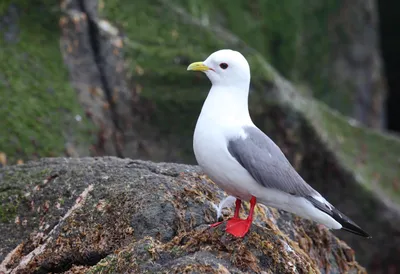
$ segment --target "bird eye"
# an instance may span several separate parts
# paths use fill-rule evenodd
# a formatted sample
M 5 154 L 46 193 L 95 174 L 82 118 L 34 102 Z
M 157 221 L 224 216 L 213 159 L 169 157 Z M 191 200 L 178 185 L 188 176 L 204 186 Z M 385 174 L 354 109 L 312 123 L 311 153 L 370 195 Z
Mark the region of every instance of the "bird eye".
M 224 63 L 221 63 L 219 66 L 223 69 L 224 69 L 224 70 L 228 68 L 228 64 Z

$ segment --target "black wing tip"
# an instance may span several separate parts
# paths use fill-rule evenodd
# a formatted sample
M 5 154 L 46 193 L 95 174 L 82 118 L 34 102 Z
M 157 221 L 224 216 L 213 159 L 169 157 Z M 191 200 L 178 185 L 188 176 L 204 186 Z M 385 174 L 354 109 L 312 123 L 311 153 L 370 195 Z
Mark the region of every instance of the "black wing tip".
M 323 204 L 311 196 L 307 197 L 307 199 L 318 209 L 324 212 L 329 215 L 335 220 L 342 225 L 341 229 L 354 234 L 360 236 L 367 238 L 373 238 L 367 232 L 362 229 L 352 221 L 346 216 L 335 208 L 333 206 L 330 210 Z
M 372 238 L 370 235 L 346 216 L 345 215 L 334 208 L 332 211 L 332 217 L 338 222 L 342 225 L 342 230 L 352 233 L 356 235 L 361 236 L 367 238 Z
M 352 233 L 356 235 L 364 237 L 370 239 L 373 237 L 356 225 L 352 224 L 348 222 L 343 222 L 342 224 L 341 222 L 342 228 L 342 230 Z

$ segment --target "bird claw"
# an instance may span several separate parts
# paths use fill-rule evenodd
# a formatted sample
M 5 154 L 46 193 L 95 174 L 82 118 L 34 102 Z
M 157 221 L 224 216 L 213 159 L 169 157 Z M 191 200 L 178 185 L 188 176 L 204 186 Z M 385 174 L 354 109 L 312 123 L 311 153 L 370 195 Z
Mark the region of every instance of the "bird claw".
M 241 205 L 241 201 L 240 199 L 236 199 L 235 205 L 235 212 L 234 217 L 228 220 L 226 226 L 226 232 L 236 237 L 240 237 L 241 238 L 245 236 L 248 232 L 251 226 L 253 219 L 254 208 L 256 204 L 256 199 L 253 195 L 250 201 L 250 211 L 247 219 L 240 219 L 239 216 L 239 212 Z M 225 221 L 222 221 L 209 225 L 209 228 L 214 228 L 218 226 L 224 222 Z M 223 200 L 226 201 L 227 199 Z
M 232 218 L 227 221 L 226 230 L 226 232 L 236 237 L 244 237 L 248 232 L 251 226 L 253 220 L 236 218 Z
M 209 225 L 210 228 L 214 228 L 217 227 L 223 223 L 223 221 L 219 221 L 221 222 L 217 222 Z

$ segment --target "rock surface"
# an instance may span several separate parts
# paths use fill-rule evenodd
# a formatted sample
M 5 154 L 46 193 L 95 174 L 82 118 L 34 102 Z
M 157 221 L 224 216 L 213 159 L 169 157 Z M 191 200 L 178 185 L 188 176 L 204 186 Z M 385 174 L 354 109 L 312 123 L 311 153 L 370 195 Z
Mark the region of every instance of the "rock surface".
M 259 273 L 328 273 L 365 273 L 364 269 L 356 262 L 353 250 L 326 230 L 310 222 L 276 210 L 257 206 L 255 222 L 249 234 L 244 239 L 235 239 L 225 234 L 222 226 L 210 230 L 207 225 L 215 221 L 216 213 L 213 205 L 218 204 L 224 194 L 194 166 L 126 160 L 108 157 L 72 159 L 60 158 L 45 159 L 23 165 L 0 169 L 0 182 L 2 218 L 0 225 L 0 257 L 0 273 L 47 273 L 52 272 L 75 273 Z M 228 208 L 224 215 L 232 214 Z

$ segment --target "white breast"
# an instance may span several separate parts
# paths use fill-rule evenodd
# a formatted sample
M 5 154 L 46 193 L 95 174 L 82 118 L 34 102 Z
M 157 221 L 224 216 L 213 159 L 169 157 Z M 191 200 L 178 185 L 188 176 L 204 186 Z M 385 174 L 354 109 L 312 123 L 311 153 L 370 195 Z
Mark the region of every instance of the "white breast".
M 198 163 L 209 177 L 225 191 L 231 195 L 246 200 L 250 200 L 249 190 L 243 186 L 249 183 L 252 179 L 244 168 L 239 165 L 230 154 L 227 148 L 225 136 L 220 131 L 216 130 L 212 131 L 208 130 L 203 130 L 204 123 L 200 120 L 196 128 L 194 139 L 194 144 L 193 146 L 196 159 Z
M 237 96 L 233 96 L 228 92 L 219 91 L 215 92 L 212 89 L 205 102 L 195 128 L 193 143 L 194 154 L 198 163 L 209 177 L 230 195 L 246 200 L 251 199 L 252 185 L 258 188 L 258 186 L 250 175 L 231 155 L 228 150 L 227 145 L 229 139 L 244 134 L 242 127 L 253 124 L 248 113 L 247 106 L 247 100 L 237 100 Z M 222 106 L 219 102 L 223 102 Z

